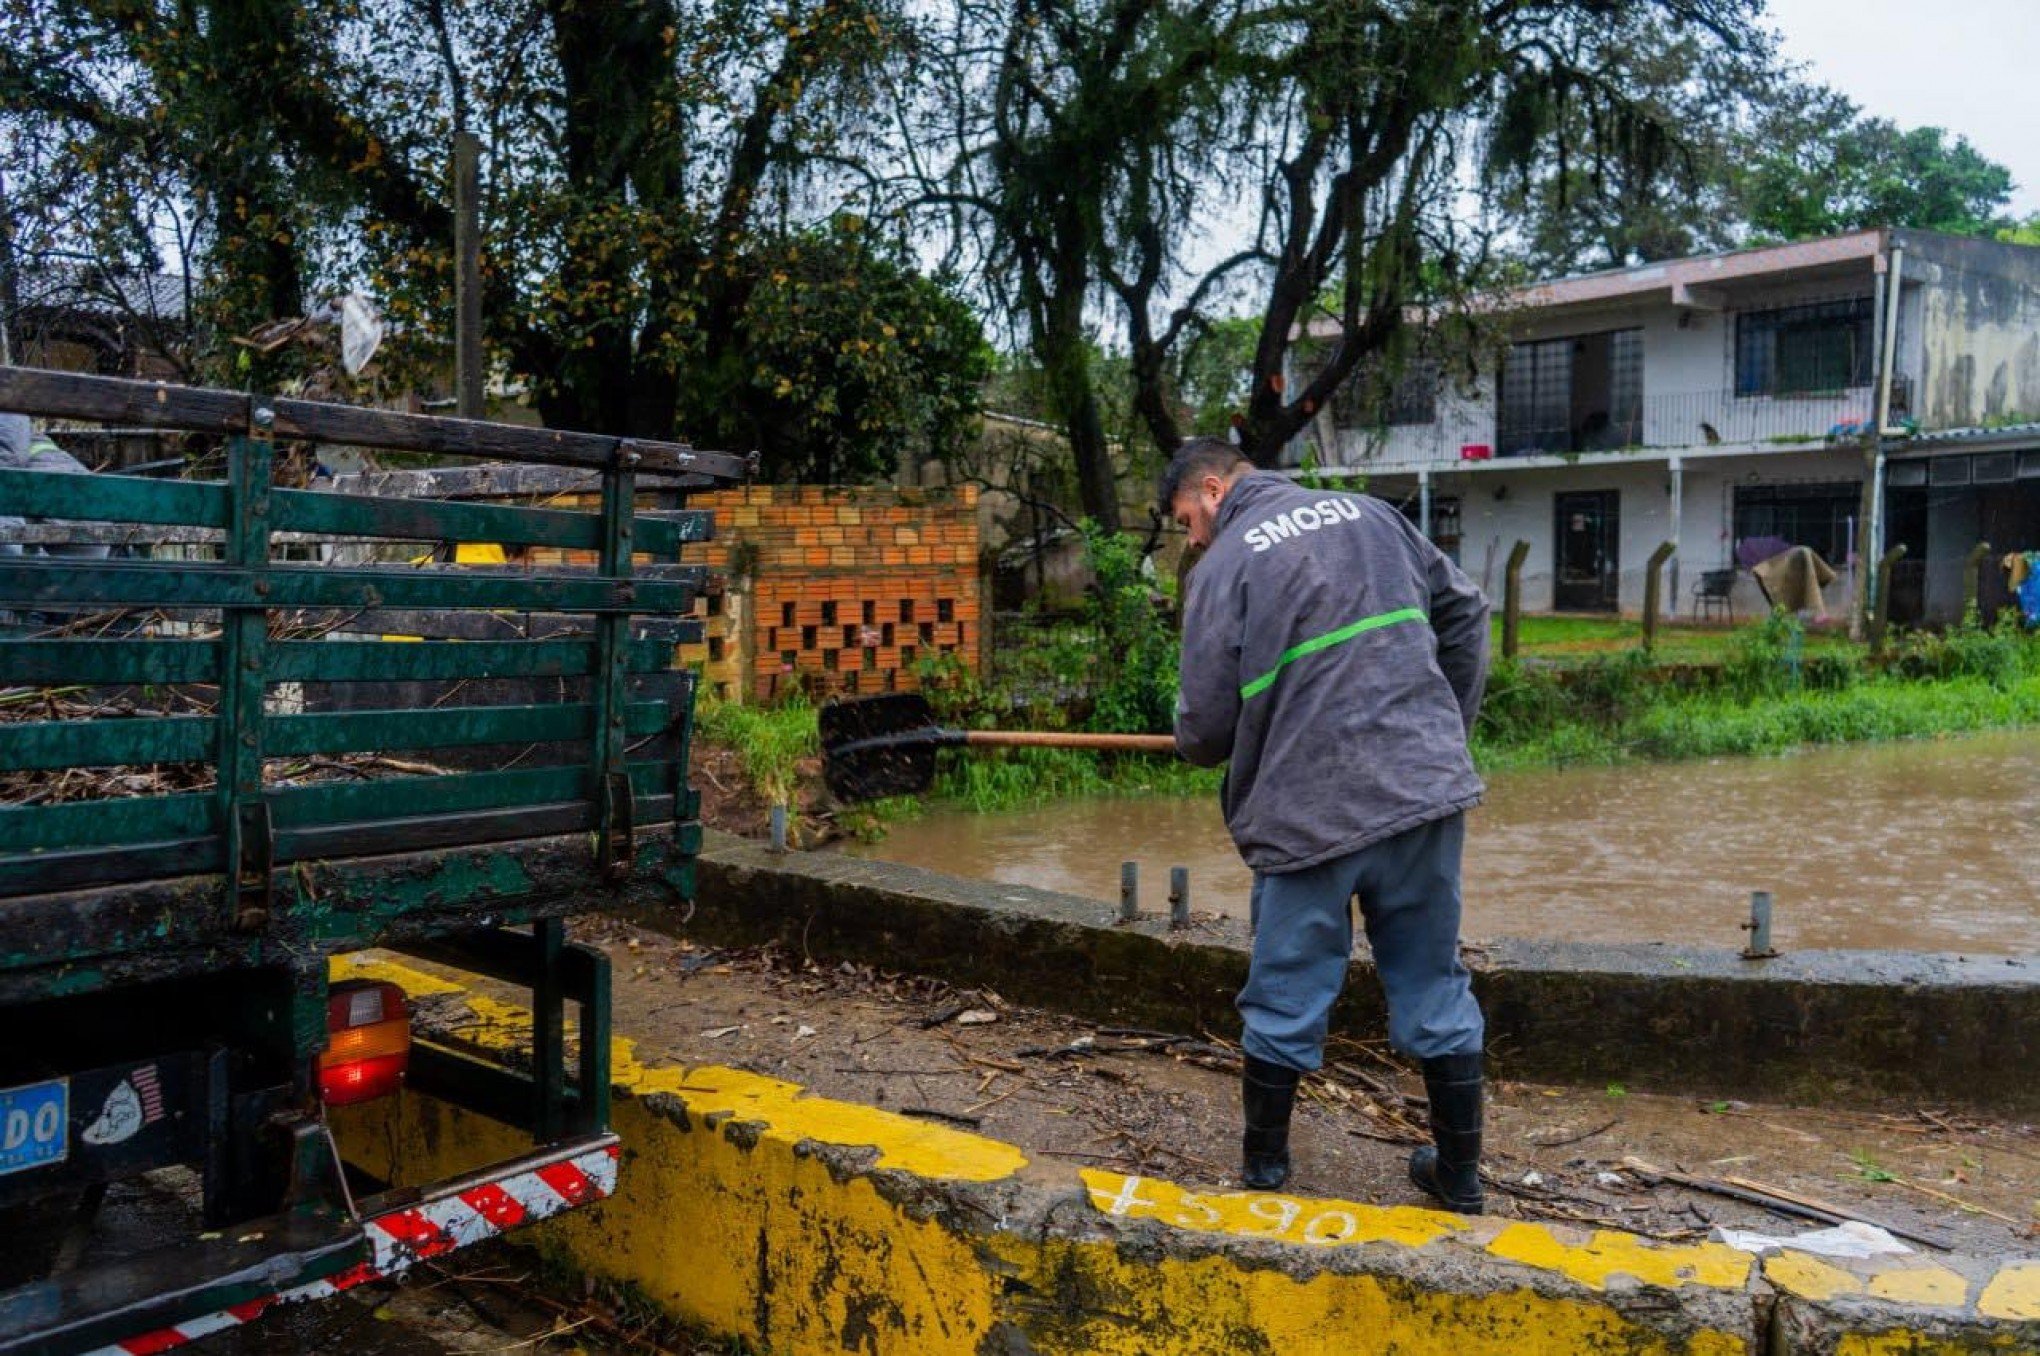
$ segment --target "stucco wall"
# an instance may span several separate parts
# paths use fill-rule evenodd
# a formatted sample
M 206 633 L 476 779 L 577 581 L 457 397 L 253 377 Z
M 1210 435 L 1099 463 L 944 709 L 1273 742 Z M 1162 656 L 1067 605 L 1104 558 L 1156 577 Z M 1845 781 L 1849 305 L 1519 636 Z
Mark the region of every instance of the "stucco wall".
M 1565 492 L 1613 489 L 1619 493 L 1619 609 L 1627 615 L 1642 612 L 1647 558 L 1672 532 L 1670 471 L 1664 458 L 1646 460 L 1586 462 L 1569 467 L 1515 470 L 1500 462 L 1475 470 L 1439 471 L 1432 476 L 1433 500 L 1457 496 L 1461 505 L 1460 566 L 1499 603 L 1508 553 L 1516 539 L 1532 543 L 1523 571 L 1523 607 L 1533 612 L 1553 609 L 1555 497 Z M 1691 591 L 1701 572 L 1731 563 L 1734 493 L 1737 485 L 1861 482 L 1864 460 L 1855 448 L 1845 447 L 1713 457 L 1693 456 L 1684 460 L 1678 552 L 1666 572 L 1668 615 L 1684 617 L 1691 611 Z M 1830 561 L 1842 577 L 1825 592 L 1830 612 L 1840 614 L 1852 603 L 1854 586 L 1845 561 Z M 1765 602 L 1746 574 L 1739 579 L 1732 600 L 1738 617 L 1761 615 Z M 1393 499 L 1417 493 L 1414 475 L 1385 475 L 1370 484 L 1370 491 Z
M 1642 329 L 1644 372 L 1643 445 L 1656 448 L 1720 445 L 1790 445 L 1776 440 L 1819 437 L 1838 424 L 1871 419 L 1875 388 L 1866 385 L 1832 397 L 1739 397 L 1734 393 L 1736 316 L 1740 313 L 1872 295 L 1873 282 L 1866 263 L 1860 273 L 1739 288 L 1726 310 L 1675 308 L 1666 296 L 1551 314 L 1525 313 L 1510 330 L 1518 341 L 1536 341 L 1633 328 Z M 1371 429 L 1334 427 L 1329 409 L 1313 426 L 1314 439 L 1332 454 L 1327 460 L 1336 465 L 1449 465 L 1458 462 L 1464 444 L 1496 444 L 1496 358 L 1481 363 L 1482 375 L 1469 390 L 1447 382 L 1438 398 L 1438 418 L 1430 424 Z M 1906 356 L 1906 336 L 1919 325 L 1901 311 L 1899 373 L 1917 370 L 1917 359 Z M 1919 309 L 1915 296 L 1906 311 Z
M 2040 419 L 2040 248 L 1906 232 L 1903 275 L 1921 284 L 1921 330 L 1923 374 L 1919 412 L 1923 429 L 1957 428 L 1994 420 Z

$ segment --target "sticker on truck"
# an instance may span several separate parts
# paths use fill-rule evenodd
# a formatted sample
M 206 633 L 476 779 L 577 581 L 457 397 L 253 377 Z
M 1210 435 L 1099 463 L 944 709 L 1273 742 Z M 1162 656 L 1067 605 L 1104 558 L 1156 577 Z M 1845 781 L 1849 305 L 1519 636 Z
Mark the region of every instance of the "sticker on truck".
M 69 1079 L 61 1078 L 0 1090 L 0 1176 L 63 1162 L 69 1153 Z

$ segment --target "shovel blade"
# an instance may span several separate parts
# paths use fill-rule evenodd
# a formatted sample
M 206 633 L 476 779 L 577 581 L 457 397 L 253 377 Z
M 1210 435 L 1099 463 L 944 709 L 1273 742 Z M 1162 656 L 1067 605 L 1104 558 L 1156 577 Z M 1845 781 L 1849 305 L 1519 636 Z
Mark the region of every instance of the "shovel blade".
M 867 697 L 840 699 L 828 702 L 820 707 L 817 716 L 820 741 L 825 754 L 843 745 L 880 737 L 936 727 L 936 721 L 927 700 L 919 693 L 892 693 Z
M 840 801 L 849 803 L 891 796 L 925 793 L 932 783 L 936 769 L 936 746 L 931 742 L 858 750 L 824 756 L 824 779 L 831 793 Z
M 836 799 L 848 803 L 890 796 L 922 793 L 931 785 L 935 774 L 939 731 L 928 703 L 920 694 L 904 693 L 835 701 L 820 707 L 817 726 L 824 754 L 824 781 Z M 926 740 L 912 737 L 925 730 Z

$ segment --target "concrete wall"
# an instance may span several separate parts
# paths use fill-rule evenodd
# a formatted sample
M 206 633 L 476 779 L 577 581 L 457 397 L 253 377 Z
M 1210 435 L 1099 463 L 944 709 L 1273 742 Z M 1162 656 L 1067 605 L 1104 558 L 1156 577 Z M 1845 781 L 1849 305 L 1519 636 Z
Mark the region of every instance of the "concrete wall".
M 681 1065 L 621 1035 L 612 1043 L 613 1126 L 624 1148 L 615 1194 L 520 1233 L 587 1274 L 620 1282 L 669 1315 L 784 1356 L 1342 1356 L 1361 1351 L 1423 1356 L 1897 1356 L 2040 1352 L 2040 1263 L 2018 1258 L 1900 1256 L 1846 1264 L 1789 1249 L 1761 1258 L 1715 1241 L 1659 1242 L 1624 1233 L 1342 1200 L 1237 1191 L 1031 1159 L 1022 1147 L 714 1064 Z M 528 1149 L 528 1138 L 473 1113 L 411 1092 L 333 1113 L 338 1149 L 352 1163 L 397 1186 L 436 1182 Z M 425 1033 L 513 1059 L 530 1047 L 530 1013 L 409 964 L 363 959 L 341 973 L 391 981 L 455 1019 Z M 426 1257 L 452 1246 L 463 1215 L 448 1211 L 417 1242 Z
M 1905 231 L 1904 277 L 1920 283 L 1922 304 L 1920 335 L 1923 380 L 1919 412 L 1923 429 L 1966 427 L 1989 420 L 2040 419 L 2040 248 Z
M 1805 952 L 1754 962 L 1722 949 L 1503 940 L 1469 958 L 1500 1076 L 1728 1097 L 1890 1097 L 2031 1115 L 2040 1111 L 2040 1080 L 2007 1075 L 2040 1061 L 2040 956 L 1973 958 L 1885 952 Z M 761 845 L 712 834 L 698 864 L 702 889 L 687 935 L 730 943 L 778 940 L 814 956 L 902 967 L 1100 1020 L 1181 1031 L 1224 1029 L 1237 1020 L 1231 1003 L 1245 977 L 1249 938 L 1240 920 L 1200 919 L 1194 933 L 1169 932 L 1158 918 L 1119 926 L 1109 905 L 1040 890 L 965 880 L 893 864 L 823 853 L 775 855 Z M 1381 993 L 1363 949 L 1334 1019 L 1350 1030 L 1385 1029 Z M 636 921 L 671 930 L 671 918 L 647 910 Z

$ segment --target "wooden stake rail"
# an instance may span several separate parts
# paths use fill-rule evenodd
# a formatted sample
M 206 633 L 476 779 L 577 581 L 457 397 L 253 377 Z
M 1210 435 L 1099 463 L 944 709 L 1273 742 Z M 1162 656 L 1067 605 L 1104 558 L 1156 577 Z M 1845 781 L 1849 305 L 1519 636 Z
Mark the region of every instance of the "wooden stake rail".
M 701 475 L 740 480 L 755 471 L 755 457 L 700 450 L 680 444 L 500 424 L 281 398 L 258 402 L 273 414 L 273 424 L 264 432 L 278 439 L 300 439 L 425 453 L 596 469 L 622 467 L 648 475 Z M 0 409 L 41 417 L 85 420 L 231 436 L 255 432 L 256 398 L 244 394 L 37 369 L 0 367 Z

